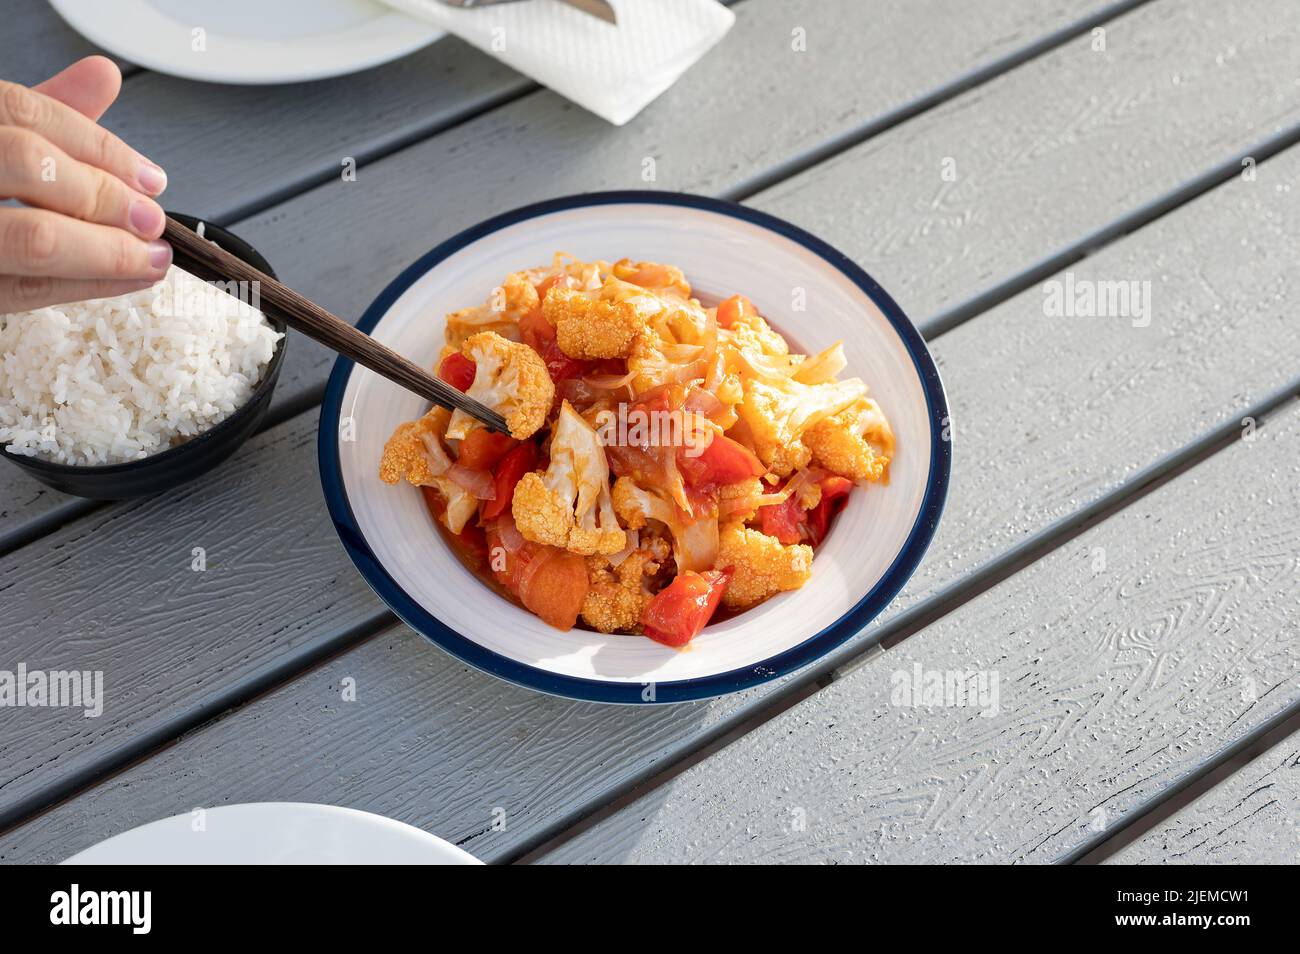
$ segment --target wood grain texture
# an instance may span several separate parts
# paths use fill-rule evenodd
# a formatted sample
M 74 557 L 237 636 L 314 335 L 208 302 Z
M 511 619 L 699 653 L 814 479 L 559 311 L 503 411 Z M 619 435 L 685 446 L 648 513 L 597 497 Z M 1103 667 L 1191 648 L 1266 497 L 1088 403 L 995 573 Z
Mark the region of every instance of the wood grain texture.
M 443 161 L 424 143 L 360 170 L 357 182 L 321 187 L 238 228 L 269 257 L 284 280 L 341 314 L 354 313 L 405 263 L 447 233 L 504 206 L 558 190 L 547 174 L 569 164 L 581 166 L 565 180 L 573 189 L 637 185 L 642 156 L 650 152 L 673 186 L 718 190 L 805 147 L 948 79 L 953 73 L 999 56 L 1043 31 L 1072 21 L 1084 12 L 1061 0 L 1022 0 L 975 13 L 953 0 L 931 3 L 925 10 L 939 26 L 921 54 L 901 55 L 914 6 L 895 0 L 866 12 L 845 0 L 836 5 L 746 6 L 725 44 L 630 126 L 617 130 L 543 92 L 438 138 Z M 180 605 L 158 612 L 209 650 L 229 653 L 229 665 L 216 664 L 201 652 L 202 665 L 183 677 L 142 653 L 138 668 L 100 642 L 86 658 L 114 674 L 130 702 L 85 734 L 75 732 L 50 771 L 59 777 L 78 771 L 122 737 L 124 725 L 144 730 L 177 710 L 175 698 L 154 689 L 157 679 L 175 678 L 179 683 L 215 668 L 224 679 L 204 686 L 211 693 L 267 663 L 271 655 L 246 649 L 247 633 L 220 606 L 223 599 L 255 605 L 255 589 L 208 580 L 222 595 L 196 609 Z M 109 523 L 117 529 L 107 552 L 129 553 L 136 544 L 138 504 L 127 504 L 22 550 L 0 564 L 0 572 L 19 573 L 38 590 L 42 573 L 59 573 L 66 543 Z M 311 515 L 249 507 L 222 496 L 222 505 L 275 525 L 327 526 L 313 478 L 312 421 L 294 421 L 268 439 L 302 446 L 293 462 L 273 461 L 306 497 L 295 495 L 292 506 L 311 504 Z M 115 618 L 128 627 L 132 609 L 121 600 L 98 605 L 92 624 L 78 614 L 79 604 L 61 600 L 48 606 L 39 626 L 19 627 L 11 645 L 31 659 L 59 660 L 66 636 Z M 12 774 L 0 780 L 0 806 L 11 805 L 52 776 L 29 771 L 49 757 L 43 737 L 18 722 L 0 736 Z M 827 47 L 812 61 L 792 52 L 769 62 L 764 85 L 752 82 L 752 63 L 740 51 L 787 48 L 792 23 L 807 24 Z M 833 66 L 862 42 L 896 69 L 880 86 L 865 86 Z M 724 149 L 715 134 L 722 117 L 741 118 L 764 103 L 780 116 L 779 139 L 746 125 Z M 325 575 L 303 574 L 322 588 L 326 605 L 355 591 L 332 592 L 335 578 L 354 579 L 341 553 L 317 564 L 318 550 L 308 549 L 304 556 Z M 206 517 L 187 521 L 181 509 L 168 509 L 169 533 L 186 553 Z M 320 353 L 293 383 L 282 374 L 279 394 L 320 384 L 329 365 Z M 377 619 L 382 610 L 364 591 L 342 623 Z M 850 37 L 814 28 L 834 16 L 856 29 Z M 153 617 L 182 660 L 189 649 L 169 625 Z M 372 241 L 362 242 L 340 222 L 370 222 Z M 176 571 L 165 561 L 152 569 L 162 586 Z M 20 484 L 8 499 L 29 500 L 34 492 Z M 310 351 L 312 344 L 298 337 L 289 353 Z M 301 633 L 301 621 L 281 622 L 289 633 Z M 89 585 L 85 574 L 67 577 L 71 585 Z M 810 99 L 808 89 L 828 84 L 823 94 Z M 235 522 L 231 532 L 253 532 L 253 528 Z M 335 547 L 331 533 L 326 531 L 321 546 Z M 24 518 L 11 508 L 10 528 Z
M 383 153 L 460 114 L 467 104 L 483 106 L 527 87 L 500 65 L 481 75 L 483 57 L 456 41 L 441 41 L 423 53 L 372 71 L 332 81 L 268 89 L 216 86 L 151 75 L 133 80 L 130 94 L 109 113 L 109 126 L 173 172 L 164 205 L 174 210 L 227 221 L 242 208 L 256 207 L 317 177 L 330 181 L 231 226 L 263 253 L 284 282 L 344 318 L 354 319 L 407 264 L 459 230 L 517 205 L 570 192 L 653 187 L 717 194 L 783 164 L 950 80 L 1108 5 L 1104 0 L 1005 0 L 975 8 L 962 0 L 806 0 L 772 3 L 737 3 L 737 24 L 710 54 L 626 127 L 615 128 L 548 91 L 539 91 L 372 163 L 361 162 L 355 181 L 341 181 L 341 158 Z M 334 358 L 325 348 L 296 337 L 282 371 L 274 408 L 299 407 L 305 394 L 319 393 Z M 0 475 L 0 518 L 0 538 L 61 507 L 65 498 L 39 490 L 25 473 L 8 467 Z M 800 26 L 810 33 L 807 53 L 791 50 L 791 31 Z M 871 83 L 842 65 L 861 59 L 874 64 Z M 930 25 L 924 45 L 912 42 L 918 16 Z M 643 159 L 655 159 L 655 182 L 642 180 Z M 427 75 L 449 69 L 433 84 Z
M 0 32 L 0 79 L 30 85 L 41 82 L 82 57 L 103 52 L 67 25 L 46 0 L 6 0 L 3 13 L 4 27 Z M 126 73 L 136 72 L 136 68 L 116 57 L 112 57 Z
M 1020 296 L 936 341 L 957 425 L 957 448 L 948 513 L 928 559 L 889 615 L 1006 550 L 1008 546 L 1081 506 L 1294 373 L 1300 335 L 1285 307 L 1297 292 L 1289 254 L 1300 195 L 1289 187 L 1300 170 L 1300 152 L 1261 165 L 1257 180 L 1227 185 L 1088 260 L 1075 271 L 1084 279 L 1151 278 L 1159 303 L 1148 328 L 1106 319 L 1048 320 L 1038 291 Z M 671 710 L 615 710 L 542 697 L 470 672 L 397 627 L 0 840 L 0 849 L 11 858 L 57 858 L 121 828 L 167 814 L 185 802 L 314 797 L 383 812 L 464 842 L 483 857 L 500 857 L 559 814 L 599 800 L 614 786 L 665 760 L 718 719 L 761 702 L 761 691 Z M 214 613 L 200 625 L 232 654 L 239 652 L 240 637 Z M 341 704 L 338 685 L 346 675 L 358 679 L 359 703 Z M 490 826 L 493 807 L 505 808 L 511 820 L 503 832 Z M 86 752 L 63 747 L 60 760 L 74 765 Z M 194 678 L 184 666 L 154 679 Z M 311 431 L 301 417 L 282 429 Z
M 103 509 L 34 543 L 0 563 L 0 600 L 7 609 L 4 631 L 5 668 L 101 670 L 104 674 L 105 715 L 85 719 L 80 710 L 49 708 L 8 709 L 0 725 L 0 807 L 10 807 L 42 786 L 82 769 L 171 717 L 180 717 L 236 684 L 246 682 L 307 642 L 318 642 L 371 618 L 376 609 L 366 584 L 351 569 L 321 503 L 314 457 L 314 420 L 302 417 L 294 428 L 278 428 L 257 437 L 212 474 L 165 497 Z
M 911 639 L 792 709 L 549 855 L 550 862 L 1045 862 L 1123 819 L 1126 812 L 1182 776 L 1202 758 L 1293 701 L 1300 689 L 1300 653 L 1290 629 L 1300 610 L 1299 563 L 1293 543 L 1300 526 L 1300 411 L 1293 405 L 1273 423 L 1203 463 Z M 997 676 L 997 706 L 911 706 L 895 687 L 918 667 L 923 673 L 959 671 Z M 1248 682 L 1259 690 L 1254 702 L 1242 690 Z
M 1291 80 L 1300 33 L 1300 15 L 1280 17 L 1270 0 L 1229 4 L 1192 0 L 1147 5 L 1105 25 L 1105 51 L 1094 50 L 1095 36 L 1083 36 L 1023 67 L 830 160 L 813 174 L 791 178 L 750 201 L 815 232 L 863 265 L 923 327 L 931 316 L 1020 271 L 1279 130 L 1300 123 L 1300 89 Z M 939 273 L 960 276 L 960 281 L 933 281 Z
M 1219 785 L 1107 860 L 1114 864 L 1295 864 L 1300 854 L 1300 739 L 1293 735 L 1260 755 Z
M 122 98 L 105 117 L 106 125 L 168 170 L 170 179 L 163 201 L 168 208 L 224 224 L 295 194 L 326 179 L 340 180 L 348 157 L 359 166 L 535 87 L 533 82 L 454 37 L 447 37 L 402 59 L 351 75 L 310 82 L 269 86 L 242 86 L 196 82 L 153 73 L 134 78 Z

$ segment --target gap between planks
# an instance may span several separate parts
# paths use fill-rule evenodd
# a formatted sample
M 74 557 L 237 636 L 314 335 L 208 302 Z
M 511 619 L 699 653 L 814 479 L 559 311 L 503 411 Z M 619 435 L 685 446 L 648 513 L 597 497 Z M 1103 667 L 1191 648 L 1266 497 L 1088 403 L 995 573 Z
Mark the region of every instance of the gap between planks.
M 1056 864 L 1099 864 L 1112 857 L 1213 789 L 1293 734 L 1300 733 L 1300 700 L 1297 700 L 1251 732 L 1215 753 L 1194 771 L 1135 808 L 1130 821 L 1103 832 L 1055 860 Z
M 1061 521 L 917 607 L 879 635 L 880 643 L 892 646 L 1163 483 L 1227 445 L 1239 429 L 1231 421 L 1149 468 L 1089 507 Z M 1230 178 L 1248 156 L 1259 162 L 1300 140 L 1300 125 L 1231 158 L 1012 277 L 921 324 L 927 339 L 935 338 L 1052 273 L 1190 201 Z M 92 767 L 60 787 L 53 801 L 61 801 L 217 718 L 361 643 L 398 621 L 385 611 L 288 658 L 146 736 L 119 763 Z M 832 140 L 724 195 L 740 200 L 820 163 L 955 96 L 992 79 L 1149 0 L 1125 0 L 1052 34 Z M 882 650 L 876 643 L 855 647 L 849 659 L 832 658 L 773 696 L 773 704 L 718 730 L 675 760 L 670 770 L 628 784 L 637 797 L 822 688 L 852 666 Z M 0 555 L 104 506 L 77 500 L 42 516 L 31 524 L 0 539 Z M 273 427 L 319 404 L 324 385 L 308 389 L 267 418 L 262 429 Z M 536 90 L 505 94 L 499 103 L 446 121 L 425 135 L 435 135 Z M 1261 417 L 1300 390 L 1300 378 L 1245 412 Z M 42 806 L 0 815 L 0 827 L 7 829 L 52 806 L 47 798 Z M 425 138 L 416 134 L 368 157 L 369 162 Z M 540 850 L 531 843 L 516 855 L 535 854 Z M 291 195 L 262 202 L 263 209 Z M 564 831 L 567 823 L 556 823 L 555 830 Z M 932 614 L 922 621 L 921 609 Z M 549 836 L 541 832 L 537 844 Z
M 734 188 L 719 192 L 720 197 L 739 202 L 832 158 L 880 134 L 1051 51 L 1109 21 L 1148 4 L 1154 0 L 1121 0 L 1049 33 L 1012 52 L 965 73 L 923 95 L 844 131 Z M 536 83 L 504 93 L 473 109 L 427 125 L 403 137 L 357 152 L 360 163 L 373 163 L 413 145 L 473 121 L 498 108 L 543 91 Z M 113 502 L 70 499 L 16 528 L 0 534 L 0 558 L 101 509 Z M 333 176 L 307 175 L 282 188 L 251 199 L 211 218 L 215 224 L 228 227 L 322 185 Z M 324 397 L 325 383 L 319 382 L 270 410 L 258 433 L 318 406 Z M 1220 177 L 1204 184 L 1199 191 L 1186 191 L 1195 183 L 1223 167 L 1217 167 L 1176 192 L 1187 192 L 1180 201 L 1165 205 L 1159 214 L 1172 210 L 1222 181 Z M 946 319 L 947 311 L 921 324 L 922 332 Z M 1003 299 L 998 298 L 965 315 L 964 321 Z M 1009 290 L 1023 273 L 1018 273 L 997 287 Z M 1051 259 L 1073 260 L 1065 249 Z M 136 67 L 125 79 L 148 73 Z M 1129 222 L 1128 231 L 1143 225 L 1144 221 Z M 729 6 L 737 6 L 742 0 L 722 0 Z M 950 322 L 942 328 L 947 331 L 961 322 Z M 1292 132 L 1300 140 L 1300 126 Z M 1159 207 L 1168 197 L 1151 204 Z M 1088 238 L 1095 243 L 1098 232 Z
M 503 859 L 501 863 L 528 863 L 548 853 L 681 774 L 689 768 L 837 680 L 841 679 L 1050 553 L 1208 459 L 1243 436 L 1242 418 L 1251 417 L 1262 425 L 1300 395 L 1299 376 L 1225 422 L 1144 469 L 1086 507 L 1059 520 L 958 581 L 944 587 L 881 627 L 868 643 L 847 643 L 769 695 L 762 706 L 724 719 L 683 748 L 669 767 L 632 779 L 604 798 L 599 808 L 547 827 Z M 1269 746 L 1259 744 L 1261 737 L 1276 735 L 1278 723 L 1300 716 L 1300 701 L 1212 757 L 1188 777 L 1136 808 L 1129 823 L 1106 833 L 1109 837 L 1142 821 L 1143 814 L 1169 800 L 1246 749 L 1258 754 Z M 1073 861 L 1099 848 L 1108 839 L 1100 837 L 1060 860 Z
M 1046 34 L 1035 41 L 990 62 L 967 72 L 927 93 L 871 119 L 769 169 L 732 188 L 722 191 L 719 197 L 739 202 L 797 175 L 957 97 L 1065 44 L 1075 38 L 1153 1 L 1151 0 L 1120 0 L 1086 17 Z
M 198 731 L 339 656 L 388 629 L 396 620 L 387 612 L 335 632 L 307 646 L 287 653 L 240 683 L 228 687 L 152 729 L 134 737 L 109 760 L 89 766 L 0 810 L 0 836 L 50 811 L 89 788 L 127 770 L 179 741 L 187 735 Z
M 1228 158 L 1163 195 L 1060 249 L 1039 262 L 1016 273 L 994 286 L 920 322 L 918 327 L 927 342 L 934 339 L 1119 239 L 1130 234 L 1199 197 L 1238 174 L 1246 160 L 1261 162 L 1300 142 L 1299 123 Z M 21 526 L 0 535 L 0 558 L 40 538 L 111 503 L 104 501 L 69 500 Z M 305 389 L 269 412 L 259 431 L 267 430 L 320 405 L 326 385 L 322 382 Z
M 1086 507 L 1067 516 L 898 616 L 870 641 L 833 653 L 771 694 L 764 706 L 722 722 L 677 754 L 668 766 L 630 779 L 592 811 L 581 810 L 545 828 L 504 860 L 517 862 L 539 857 L 654 789 L 873 658 L 931 624 L 1228 445 L 1240 436 L 1239 418 L 1231 419 L 1153 464 Z M 227 712 L 243 706 L 332 658 L 365 642 L 399 622 L 391 612 L 383 610 L 353 626 L 285 656 L 273 666 L 139 737 L 110 762 L 94 764 L 0 813 L 0 833 L 19 826 Z M 1159 199 L 1066 247 L 1045 261 L 1061 261 L 1061 268 L 1181 206 L 1227 180 L 1247 156 L 1261 163 L 1300 139 L 1300 124 L 1262 142 L 1186 182 Z M 73 501 L 34 520 L 39 532 L 26 533 L 30 524 L 0 539 L 0 556 L 65 524 L 109 506 L 109 502 Z M 323 386 L 309 389 L 268 416 L 262 431 L 313 409 L 323 393 Z M 1300 392 L 1300 376 L 1240 413 L 1262 420 Z M 922 323 L 923 336 L 932 341 L 983 310 L 959 305 L 945 313 L 968 310 L 961 320 L 943 324 L 934 318 Z M 1181 791 L 1180 787 L 1151 800 L 1152 808 Z M 1197 775 L 1211 771 L 1217 763 L 1212 760 Z M 1263 730 L 1256 730 L 1242 740 L 1249 742 Z M 1034 265 L 1035 277 L 1024 288 L 1042 279 Z M 1139 823 L 1141 815 L 1136 812 L 1129 826 Z M 1011 279 L 997 287 L 1010 287 Z
M 1259 164 L 1300 142 L 1300 123 L 1237 153 L 1152 200 L 984 290 L 918 323 L 923 338 L 929 342 L 1122 238 L 1167 215 L 1233 178 L 1249 159 Z M 0 535 L 0 558 L 42 537 L 114 503 L 113 502 L 70 499 L 22 525 Z M 326 385 L 322 380 L 270 409 L 258 432 L 269 430 L 300 414 L 310 412 L 322 402 Z

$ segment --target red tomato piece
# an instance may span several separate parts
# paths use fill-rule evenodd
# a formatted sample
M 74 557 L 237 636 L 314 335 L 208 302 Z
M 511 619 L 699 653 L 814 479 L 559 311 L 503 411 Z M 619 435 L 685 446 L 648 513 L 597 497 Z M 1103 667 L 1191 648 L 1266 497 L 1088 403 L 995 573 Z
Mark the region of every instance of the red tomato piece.
M 800 522 L 803 514 L 795 494 L 791 494 L 783 503 L 761 507 L 758 511 L 761 532 L 774 537 L 785 545 L 797 544 L 801 541 Z
M 678 452 L 678 466 L 686 483 L 696 486 L 711 485 L 721 486 L 737 482 L 749 477 L 758 477 L 765 473 L 766 469 L 752 452 L 741 444 L 721 434 L 716 434 L 706 449 L 697 455 L 690 456 L 690 448 L 680 448 Z
M 853 486 L 852 481 L 838 476 L 830 476 L 823 479 L 820 483 L 822 494 L 818 505 L 807 513 L 806 525 L 811 544 L 816 546 L 825 538 L 832 518 L 838 510 L 843 499 L 847 497 Z
M 828 476 L 819 481 L 822 492 L 822 501 L 835 500 L 847 496 L 853 488 L 853 482 L 847 478 L 838 476 Z
M 745 296 L 735 295 L 718 304 L 716 315 L 716 319 L 719 326 L 723 328 L 730 328 L 737 319 L 744 315 L 751 315 L 756 313 L 754 306 Z
M 706 626 L 719 604 L 724 591 L 734 571 L 731 566 L 722 570 L 712 570 L 701 572 L 687 571 L 677 575 L 670 584 L 658 593 L 644 609 L 641 620 L 645 636 L 667 645 L 678 648 L 686 645 Z
M 439 378 L 461 391 L 468 391 L 473 382 L 476 371 L 476 363 L 456 351 L 447 355 L 440 363 L 437 373 Z
M 560 349 L 556 340 L 556 331 L 545 318 L 540 309 L 533 309 L 520 317 L 520 333 L 522 341 L 530 346 L 541 356 L 554 383 L 558 384 L 565 380 L 589 373 L 591 362 L 571 358 Z
M 520 318 L 519 327 L 522 341 L 541 354 L 546 343 L 555 339 L 556 333 L 554 328 L 545 318 L 540 308 L 536 308 L 525 312 Z
M 554 383 L 559 383 L 567 379 L 580 377 L 589 372 L 589 362 L 569 357 L 560 349 L 557 343 L 552 342 L 542 355 L 548 371 Z
M 536 446 L 530 442 L 524 442 L 513 448 L 501 459 L 494 476 L 495 497 L 483 503 L 482 518 L 487 521 L 509 512 L 515 487 L 524 474 L 535 469 L 537 456 Z
M 512 519 L 507 514 L 487 525 L 486 536 L 489 557 L 488 566 L 498 582 L 528 610 L 550 625 L 562 630 L 570 629 L 575 625 L 589 587 L 586 558 L 558 548 L 521 540 L 512 522 L 508 529 L 517 539 L 514 549 L 507 545 L 500 525 Z
M 480 470 L 492 470 L 518 442 L 507 435 L 494 432 L 482 427 L 474 427 L 461 442 L 457 462 L 468 468 Z
M 470 521 L 456 537 L 467 555 L 476 563 L 480 564 L 487 558 L 488 548 L 485 531 L 477 522 Z

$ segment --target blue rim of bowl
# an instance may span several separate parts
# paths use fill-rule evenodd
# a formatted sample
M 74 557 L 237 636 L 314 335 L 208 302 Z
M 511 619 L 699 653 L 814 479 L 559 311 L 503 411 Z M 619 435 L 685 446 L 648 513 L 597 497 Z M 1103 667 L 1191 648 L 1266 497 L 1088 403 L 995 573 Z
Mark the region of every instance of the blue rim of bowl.
M 397 300 L 414 283 L 442 261 L 473 242 L 509 226 L 557 212 L 602 205 L 645 204 L 686 207 L 736 218 L 769 230 L 806 248 L 853 282 L 881 309 L 909 353 L 925 393 L 931 432 L 931 464 L 921 508 L 902 548 L 874 586 L 834 623 L 779 654 L 735 670 L 692 679 L 654 683 L 653 699 L 642 698 L 649 681 L 604 681 L 557 674 L 518 661 L 488 649 L 448 627 L 401 588 L 372 551 L 358 526 L 344 486 L 337 448 L 342 399 L 354 362 L 339 356 L 329 378 L 321 410 L 318 439 L 319 468 L 325 497 L 335 528 L 352 561 L 372 589 L 404 622 L 459 660 L 512 683 L 562 697 L 603 703 L 660 704 L 701 700 L 743 690 L 780 677 L 808 665 L 861 632 L 886 607 L 914 572 L 933 538 L 946 501 L 951 467 L 951 442 L 942 436 L 948 424 L 947 402 L 938 371 L 921 335 L 890 295 L 858 265 L 824 241 L 777 217 L 728 201 L 684 193 L 630 190 L 581 194 L 543 201 L 497 215 L 448 239 L 417 260 L 388 285 L 364 313 L 357 327 L 369 333 Z

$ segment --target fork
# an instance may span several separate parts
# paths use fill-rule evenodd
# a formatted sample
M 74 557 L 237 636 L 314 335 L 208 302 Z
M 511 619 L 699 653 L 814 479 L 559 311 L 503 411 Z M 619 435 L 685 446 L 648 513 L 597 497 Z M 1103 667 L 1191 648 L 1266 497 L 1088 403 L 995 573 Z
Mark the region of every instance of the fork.
M 617 24 L 616 13 L 607 0 L 559 0 L 566 4 L 613 25 Z M 438 0 L 442 4 L 459 8 L 469 8 L 489 6 L 505 3 L 519 2 L 519 0 Z

